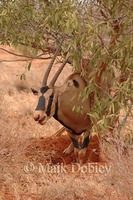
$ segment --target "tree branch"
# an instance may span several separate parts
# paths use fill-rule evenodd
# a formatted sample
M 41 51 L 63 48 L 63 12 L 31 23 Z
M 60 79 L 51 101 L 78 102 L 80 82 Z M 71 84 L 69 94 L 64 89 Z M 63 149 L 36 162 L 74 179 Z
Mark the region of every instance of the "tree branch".
M 34 56 L 29 56 L 15 53 L 12 52 L 3 48 L 0 48 L 0 50 L 4 51 L 12 55 L 19 57 L 28 58 L 26 59 L 20 59 L 6 60 L 4 59 L 0 60 L 0 62 L 7 62 L 22 61 L 29 61 L 35 59 L 46 60 L 44 59 L 48 60 L 46 59 L 51 59 L 52 57 L 53 56 L 45 57 L 40 57 L 44 55 L 45 54 L 41 54 L 37 56 L 33 57 Z
M 14 53 L 6 49 L 2 48 L 0 48 L 0 50 L 4 51 L 10 54 L 15 56 L 29 58 L 33 58 L 33 57 L 25 55 Z

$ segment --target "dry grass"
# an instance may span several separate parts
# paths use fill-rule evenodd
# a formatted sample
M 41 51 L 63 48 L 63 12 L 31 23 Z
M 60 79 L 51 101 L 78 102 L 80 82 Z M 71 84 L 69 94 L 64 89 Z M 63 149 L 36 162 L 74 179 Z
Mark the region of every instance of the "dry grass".
M 65 135 L 55 139 L 51 137 L 61 126 L 53 118 L 44 126 L 37 125 L 32 118 L 32 114 L 36 104 L 37 98 L 30 93 L 30 88 L 34 86 L 38 89 L 41 82 L 40 80 L 43 73 L 44 67 L 48 63 L 40 61 L 41 62 L 35 62 L 30 73 L 27 76 L 26 82 L 21 82 L 16 75 L 21 73 L 25 66 L 17 62 L 12 66 L 11 64 L 4 66 L 6 65 L 1 64 L 0 71 L 0 118 L 0 200 L 59 200 L 63 199 L 80 200 L 84 199 L 91 200 L 133 200 L 132 183 L 133 185 L 133 162 L 132 145 L 125 146 L 122 140 L 118 138 L 110 138 L 101 142 L 101 155 L 111 168 L 108 174 L 102 173 L 82 173 L 78 172 L 72 173 L 70 161 L 73 161 L 73 154 L 67 157 L 68 162 L 65 166 L 67 173 L 47 173 L 47 171 L 42 171 L 41 166 L 45 167 L 47 162 L 50 162 L 51 158 L 55 161 L 52 164 L 53 168 L 58 165 L 58 161 L 64 163 L 66 161 L 64 157 L 60 158 L 62 154 L 60 152 L 68 145 L 69 141 Z M 69 75 L 68 69 L 64 72 L 65 76 Z M 62 74 L 59 84 L 64 78 Z M 126 132 L 129 126 L 127 124 L 127 129 L 123 130 Z M 30 171 L 27 173 L 27 166 Z M 132 119 L 130 119 L 130 127 Z
M 133 161 L 132 163 L 133 157 L 133 145 L 126 145 L 121 138 L 117 137 L 112 137 L 114 138 L 109 137 L 111 138 L 104 139 L 103 143 L 101 145 L 101 153 L 105 160 L 106 157 L 106 159 L 111 166 L 111 170 L 107 177 L 106 178 L 106 183 L 110 185 L 111 186 L 115 187 L 117 194 L 119 198 L 117 199 L 132 199 L 133 195 L 132 185 L 133 183 Z M 123 194 L 123 198 L 122 196 Z

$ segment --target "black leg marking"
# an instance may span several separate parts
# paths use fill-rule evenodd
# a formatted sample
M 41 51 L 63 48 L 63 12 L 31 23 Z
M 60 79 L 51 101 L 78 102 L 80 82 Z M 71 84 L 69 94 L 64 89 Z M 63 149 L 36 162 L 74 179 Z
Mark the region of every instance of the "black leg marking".
M 87 148 L 88 145 L 90 140 L 89 136 L 88 136 L 86 137 L 85 137 L 82 144 L 81 149 L 86 148 Z
M 70 137 L 72 141 L 75 148 L 79 148 L 79 146 L 78 142 L 75 138 L 71 137 Z

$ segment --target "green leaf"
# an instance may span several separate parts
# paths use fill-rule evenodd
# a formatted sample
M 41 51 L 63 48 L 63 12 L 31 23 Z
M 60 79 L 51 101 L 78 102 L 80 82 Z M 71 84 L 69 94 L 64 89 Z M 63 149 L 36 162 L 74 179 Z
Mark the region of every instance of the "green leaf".
M 27 67 L 27 70 L 30 71 L 31 67 L 31 62 L 30 62 Z
M 20 77 L 21 80 L 26 80 L 26 75 L 24 74 L 23 73 Z

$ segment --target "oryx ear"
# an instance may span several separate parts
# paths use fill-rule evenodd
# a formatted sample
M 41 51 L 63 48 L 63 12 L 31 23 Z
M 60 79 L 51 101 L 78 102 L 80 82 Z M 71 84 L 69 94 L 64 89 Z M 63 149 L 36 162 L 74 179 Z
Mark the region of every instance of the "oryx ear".
M 38 91 L 32 88 L 31 87 L 31 91 L 32 91 L 34 95 L 38 95 Z

